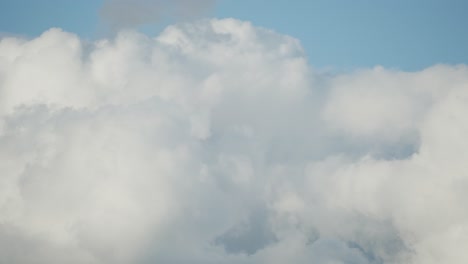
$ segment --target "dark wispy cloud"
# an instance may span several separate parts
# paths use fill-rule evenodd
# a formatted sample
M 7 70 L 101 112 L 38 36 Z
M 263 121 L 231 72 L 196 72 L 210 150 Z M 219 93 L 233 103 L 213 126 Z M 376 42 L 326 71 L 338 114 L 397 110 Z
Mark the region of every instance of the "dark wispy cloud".
M 160 22 L 164 19 L 192 19 L 202 15 L 213 7 L 216 1 L 217 0 L 105 0 L 100 11 L 100 15 L 104 22 L 114 30 L 136 27 L 141 25 Z

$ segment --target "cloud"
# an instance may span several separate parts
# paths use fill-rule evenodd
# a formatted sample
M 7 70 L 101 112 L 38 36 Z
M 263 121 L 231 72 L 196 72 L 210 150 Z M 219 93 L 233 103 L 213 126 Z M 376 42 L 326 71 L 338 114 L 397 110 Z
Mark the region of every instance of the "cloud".
M 200 16 L 214 6 L 216 0 L 105 0 L 100 11 L 100 16 L 112 29 L 116 30 L 124 28 L 131 28 L 146 24 L 159 22 L 164 19 L 170 18 L 187 19 L 191 19 Z
M 466 208 L 468 176 L 467 158 L 468 68 L 464 65 L 436 65 L 418 72 L 403 72 L 379 67 L 341 74 L 320 73 L 311 68 L 298 40 L 237 20 L 205 20 L 168 27 L 155 39 L 133 31 L 122 31 L 114 38 L 89 43 L 59 29 L 51 29 L 31 41 L 8 36 L 0 41 L 0 262 L 17 263 L 305 263 L 467 263 L 468 212 Z

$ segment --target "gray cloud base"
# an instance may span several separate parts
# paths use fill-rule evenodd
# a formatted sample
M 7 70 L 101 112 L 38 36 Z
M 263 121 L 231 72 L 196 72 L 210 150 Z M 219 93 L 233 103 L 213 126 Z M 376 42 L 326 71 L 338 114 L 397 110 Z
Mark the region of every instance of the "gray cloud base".
M 419 264 L 468 262 L 467 157 L 468 70 L 466 66 L 439 65 L 417 72 L 401 72 L 380 67 L 333 75 L 319 72 L 310 67 L 297 40 L 241 21 L 227 20 L 209 20 L 169 27 L 155 39 L 130 31 L 121 32 L 114 38 L 86 44 L 72 34 L 53 28 L 32 41 L 8 36 L 0 42 L 0 262 L 7 263 L 403 263 Z

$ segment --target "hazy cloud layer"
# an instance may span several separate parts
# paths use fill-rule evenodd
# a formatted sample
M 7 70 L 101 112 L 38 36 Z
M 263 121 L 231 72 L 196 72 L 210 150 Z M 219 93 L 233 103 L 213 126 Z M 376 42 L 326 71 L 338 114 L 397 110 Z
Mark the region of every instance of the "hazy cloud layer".
M 164 19 L 172 18 L 181 19 L 190 19 L 201 15 L 215 5 L 216 0 L 104 0 L 103 5 L 100 11 L 101 18 L 114 30 L 125 28 L 130 28 L 146 24 L 159 22 Z
M 54 28 L 35 39 L 3 38 L 0 43 L 0 263 L 78 263 L 82 264 L 127 263 L 353 263 L 468 264 L 468 165 L 468 121 L 468 67 L 439 65 L 417 72 L 402 72 L 379 67 L 338 75 L 316 72 L 311 68 L 297 40 L 234 19 L 202 21 L 170 27 L 154 39 L 129 30 L 114 37 L 87 44 L 72 34 Z

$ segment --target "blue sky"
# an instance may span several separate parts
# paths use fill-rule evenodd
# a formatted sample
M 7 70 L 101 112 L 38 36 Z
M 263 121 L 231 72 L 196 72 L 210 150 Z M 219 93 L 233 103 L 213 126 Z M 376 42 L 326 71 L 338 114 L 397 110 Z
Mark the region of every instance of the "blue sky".
M 468 9 L 468 1 L 458 0 L 411 0 L 376 1 L 372 0 L 315 0 L 311 1 L 261 0 L 219 0 L 216 6 L 208 16 L 223 18 L 230 17 L 251 21 L 256 25 L 273 29 L 300 39 L 308 55 L 312 65 L 319 68 L 330 68 L 342 70 L 380 65 L 405 70 L 418 70 L 439 63 L 457 64 L 468 63 L 468 18 L 466 14 Z M 99 20 L 99 10 L 102 5 L 101 1 L 91 0 L 0 0 L 0 32 L 20 35 L 35 36 L 51 27 L 60 27 L 68 31 L 76 33 L 85 38 L 99 38 L 102 34 L 102 26 Z M 156 34 L 165 24 L 145 26 L 146 31 Z

